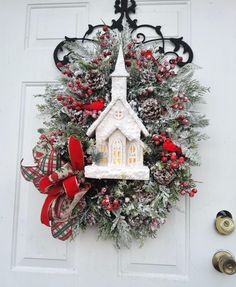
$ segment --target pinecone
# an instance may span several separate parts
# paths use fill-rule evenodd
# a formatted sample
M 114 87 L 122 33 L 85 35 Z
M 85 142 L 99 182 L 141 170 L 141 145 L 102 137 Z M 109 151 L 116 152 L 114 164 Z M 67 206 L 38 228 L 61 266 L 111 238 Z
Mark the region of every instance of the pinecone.
M 90 87 L 95 90 L 101 89 L 105 84 L 105 79 L 104 77 L 98 70 L 94 69 L 92 70 L 87 74 L 85 78 Z
M 157 99 L 152 98 L 148 98 L 150 99 L 145 100 L 142 105 L 141 108 L 141 112 L 143 117 L 149 119 L 155 119 L 159 117 L 161 115 L 162 109 Z
M 168 185 L 175 179 L 176 175 L 173 169 L 169 169 L 165 168 L 161 170 L 157 170 L 154 174 L 154 178 L 159 184 L 164 185 Z

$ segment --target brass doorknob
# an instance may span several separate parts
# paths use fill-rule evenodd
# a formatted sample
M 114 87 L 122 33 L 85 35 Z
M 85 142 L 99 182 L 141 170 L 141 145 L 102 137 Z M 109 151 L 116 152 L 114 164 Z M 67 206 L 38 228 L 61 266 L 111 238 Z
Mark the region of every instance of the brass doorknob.
M 213 265 L 216 270 L 227 275 L 232 275 L 236 273 L 236 263 L 234 258 L 230 252 L 226 251 L 219 251 L 215 253 L 212 260 Z
M 219 211 L 216 217 L 215 224 L 216 229 L 218 232 L 219 233 L 223 235 L 228 235 L 232 233 L 234 231 L 235 227 L 234 221 L 231 213 L 225 210 Z

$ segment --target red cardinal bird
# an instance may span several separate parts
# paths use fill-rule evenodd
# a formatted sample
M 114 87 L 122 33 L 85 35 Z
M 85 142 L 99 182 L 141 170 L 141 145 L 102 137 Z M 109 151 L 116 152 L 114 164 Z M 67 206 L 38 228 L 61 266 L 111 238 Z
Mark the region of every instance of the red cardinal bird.
M 167 138 L 163 144 L 163 149 L 170 152 L 175 152 L 182 153 L 181 148 L 180 148 L 173 143 L 170 139 L 171 138 Z
M 104 105 L 104 100 L 101 98 L 97 99 L 99 100 L 89 103 L 83 104 L 81 108 L 89 111 L 93 111 L 94 110 L 99 111 L 103 109 Z

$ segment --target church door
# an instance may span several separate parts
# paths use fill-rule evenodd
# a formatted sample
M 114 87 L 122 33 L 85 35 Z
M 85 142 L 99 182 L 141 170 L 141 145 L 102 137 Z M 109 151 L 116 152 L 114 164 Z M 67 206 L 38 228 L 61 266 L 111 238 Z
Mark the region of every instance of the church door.
M 126 141 L 124 135 L 118 130 L 116 130 L 111 136 L 109 139 L 109 150 L 110 154 L 109 161 L 111 165 L 115 167 L 119 167 L 122 166 L 125 161 L 125 143 Z

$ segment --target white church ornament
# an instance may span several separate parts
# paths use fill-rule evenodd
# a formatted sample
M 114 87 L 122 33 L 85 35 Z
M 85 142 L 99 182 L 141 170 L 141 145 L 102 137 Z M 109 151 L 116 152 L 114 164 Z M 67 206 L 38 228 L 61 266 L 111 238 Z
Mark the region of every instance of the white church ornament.
M 127 78 L 129 75 L 125 67 L 122 46 L 120 46 L 119 52 L 114 72 L 111 74 L 112 80 L 111 101 L 105 109 L 87 131 L 87 135 L 90 137 L 95 134 L 96 142 L 96 150 L 101 154 L 101 158 L 99 162 L 85 167 L 85 178 L 108 179 L 144 180 L 148 180 L 150 172 L 148 167 L 143 165 L 143 154 L 144 144 L 140 138 L 142 133 L 145 136 L 150 135 L 140 119 L 131 107 L 127 101 Z

